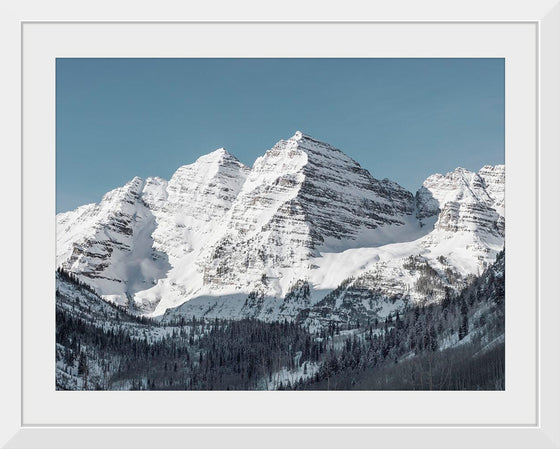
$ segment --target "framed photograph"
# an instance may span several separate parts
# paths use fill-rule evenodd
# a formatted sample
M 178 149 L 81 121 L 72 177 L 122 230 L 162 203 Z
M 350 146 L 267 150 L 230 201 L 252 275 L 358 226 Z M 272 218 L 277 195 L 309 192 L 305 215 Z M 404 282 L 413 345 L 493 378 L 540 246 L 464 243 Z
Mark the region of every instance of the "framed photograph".
M 154 15 L 125 3 L 74 14 L 55 4 L 47 15 L 31 3 L 12 7 L 2 18 L 7 69 L 3 75 L 7 178 L 5 232 L 9 257 L 2 338 L 6 362 L 2 371 L 2 444 L 6 447 L 369 447 L 374 443 L 384 447 L 560 447 L 559 314 L 555 281 L 558 270 L 558 162 L 560 106 L 560 5 L 555 0 L 524 4 L 456 5 L 379 3 L 354 9 L 327 4 L 319 11 L 300 4 L 289 17 L 256 10 L 250 4 L 185 7 Z

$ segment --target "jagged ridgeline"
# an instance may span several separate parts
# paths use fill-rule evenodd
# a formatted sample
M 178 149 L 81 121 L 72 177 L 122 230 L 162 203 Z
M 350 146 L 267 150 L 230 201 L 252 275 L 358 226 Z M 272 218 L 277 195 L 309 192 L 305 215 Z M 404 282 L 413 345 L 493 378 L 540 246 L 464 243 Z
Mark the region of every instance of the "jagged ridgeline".
M 162 322 L 136 316 L 98 296 L 73 276 L 61 270 L 57 271 L 56 314 L 56 385 L 58 390 L 179 389 L 183 390 L 282 389 L 461 390 L 503 390 L 505 383 L 504 360 L 504 289 L 505 257 L 502 251 L 494 263 L 457 294 L 449 292 L 441 303 L 413 306 L 389 315 L 383 320 L 349 321 L 345 323 L 334 319 L 317 331 L 290 321 L 266 322 L 250 318 L 238 320 L 183 318 L 176 322 Z
M 248 168 L 222 148 L 178 169 L 169 181 L 160 178 L 136 179 L 106 194 L 100 202 L 57 215 L 57 386 L 61 389 L 273 389 L 285 388 L 334 389 L 503 389 L 504 234 L 504 165 L 485 166 L 475 173 L 459 167 L 451 173 L 431 175 L 414 195 L 389 179 L 378 180 L 342 151 L 298 131 L 292 138 L 281 140 Z
M 183 317 L 231 319 L 256 318 L 266 321 L 294 320 L 306 315 L 308 325 L 321 326 L 325 319 L 381 319 L 410 305 L 440 303 L 450 291 L 457 293 L 492 262 L 504 244 L 504 166 L 485 166 L 476 173 L 460 168 L 448 174 L 429 176 L 415 195 L 388 179 L 378 180 L 343 152 L 298 131 L 292 138 L 280 141 L 248 168 L 222 148 L 200 158 L 194 163 L 179 168 L 169 181 L 158 178 L 136 179 L 106 194 L 100 202 L 57 215 L 57 263 L 108 301 L 127 308 L 131 313 L 174 321 Z

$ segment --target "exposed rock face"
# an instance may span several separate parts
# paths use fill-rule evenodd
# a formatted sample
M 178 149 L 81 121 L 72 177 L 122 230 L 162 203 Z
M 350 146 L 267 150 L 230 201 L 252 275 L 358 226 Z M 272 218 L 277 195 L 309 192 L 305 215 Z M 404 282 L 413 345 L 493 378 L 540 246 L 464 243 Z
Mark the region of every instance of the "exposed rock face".
M 299 278 L 302 271 L 309 270 L 309 258 L 318 255 L 317 248 L 330 242 L 346 242 L 350 247 L 360 232 L 388 226 L 405 226 L 405 217 L 414 211 L 413 195 L 394 182 L 376 180 L 356 162 L 337 149 L 299 133 L 290 139 L 281 141 L 256 161 L 247 180 L 232 207 L 226 233 L 212 249 L 204 266 L 204 284 L 215 289 L 230 285 L 252 285 L 266 294 L 276 296 L 284 294 Z
M 322 244 L 327 237 L 338 239 L 353 239 L 362 228 L 374 229 L 378 227 L 392 224 L 404 225 L 403 216 L 411 214 L 414 206 L 412 194 L 395 183 L 388 180 L 379 181 L 373 177 L 356 162 L 337 149 L 297 132 L 291 140 L 279 142 L 271 152 L 282 155 L 287 152 L 298 152 L 306 155 L 307 162 L 302 170 L 303 180 L 297 200 L 301 206 L 314 232 L 314 244 Z
M 201 251 L 208 239 L 212 239 L 224 214 L 231 206 L 245 180 L 248 169 L 222 148 L 198 159 L 194 164 L 180 167 L 169 182 L 159 178 L 148 178 L 145 182 L 136 177 L 123 187 L 114 190 L 105 195 L 99 205 L 89 205 L 57 216 L 58 265 L 79 275 L 81 279 L 93 285 L 99 293 L 112 301 L 148 312 L 156 306 L 150 299 L 145 300 L 140 292 L 150 289 L 159 282 L 164 282 L 168 272 L 192 252 Z M 139 293 L 138 301 L 130 302 Z
M 462 168 L 458 168 L 452 172 L 445 175 L 435 174 L 426 179 L 416 196 L 419 219 L 439 214 L 435 229 L 454 232 L 461 231 L 470 231 L 482 234 L 484 233 L 503 238 L 505 229 L 504 212 L 504 192 L 505 168 L 502 164 L 494 167 L 488 166 L 483 167 L 477 174 Z
M 151 236 L 156 228 L 156 221 L 152 211 L 142 199 L 145 191 L 148 197 L 154 196 L 159 180 L 150 178 L 145 182 L 137 177 L 124 186 L 107 193 L 99 204 L 80 207 L 74 211 L 57 215 L 57 264 L 67 270 L 78 274 L 82 280 L 94 286 L 109 299 L 121 305 L 128 304 L 128 299 L 137 292 L 151 287 L 157 278 L 161 277 L 169 267 L 167 254 L 158 251 Z
M 484 181 L 486 191 L 493 201 L 495 207 L 501 215 L 503 215 L 505 203 L 505 165 L 496 165 L 494 166 L 486 165 L 479 170 L 478 174 Z
M 320 327 L 333 321 L 363 323 L 371 319 L 384 319 L 389 315 L 402 310 L 409 304 L 427 304 L 440 301 L 453 290 L 457 290 L 466 285 L 469 273 L 462 273 L 443 256 L 434 257 L 415 255 L 378 262 L 356 276 L 347 278 L 318 302 L 308 307 L 302 307 L 296 319 L 313 328 Z
M 165 199 L 152 205 L 159 225 L 153 235 L 157 248 L 167 252 L 172 258 L 179 258 L 203 245 L 215 231 L 215 227 L 231 206 L 246 179 L 249 169 L 222 148 L 200 158 L 193 164 L 180 167 L 174 174 L 166 187 L 165 195 L 160 196 Z
M 136 179 L 106 194 L 101 202 L 57 215 L 57 264 L 75 273 L 107 299 L 129 305 L 135 312 L 172 318 L 182 315 L 238 318 L 252 316 L 267 320 L 296 318 L 314 326 L 331 319 L 346 320 L 385 316 L 411 302 L 440 301 L 449 289 L 460 289 L 469 275 L 479 273 L 504 245 L 504 166 L 484 166 L 477 174 L 460 168 L 448 174 L 430 176 L 415 196 L 392 181 L 375 179 L 356 162 L 334 147 L 298 132 L 292 138 L 280 141 L 248 168 L 222 148 L 178 169 L 169 182 L 159 178 Z

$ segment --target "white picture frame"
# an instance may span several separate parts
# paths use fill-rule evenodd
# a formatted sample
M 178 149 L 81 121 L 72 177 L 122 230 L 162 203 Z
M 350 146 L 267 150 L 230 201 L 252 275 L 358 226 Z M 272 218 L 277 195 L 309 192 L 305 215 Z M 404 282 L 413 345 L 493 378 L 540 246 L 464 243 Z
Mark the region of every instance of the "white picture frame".
M 2 155 L 5 172 L 5 216 L 2 225 L 8 263 L 5 269 L 4 324 L 0 329 L 4 355 L 0 386 L 2 397 L 0 443 L 6 448 L 53 447 L 245 447 L 431 447 L 560 448 L 560 313 L 555 283 L 560 267 L 558 263 L 559 184 L 558 180 L 560 137 L 560 4 L 559 0 L 529 2 L 415 2 L 352 4 L 283 2 L 281 13 L 253 2 L 224 2 L 151 9 L 129 1 L 68 8 L 63 3 L 11 2 L 0 15 L 5 64 L 2 76 L 2 116 L 8 138 Z M 197 411 L 173 421 L 172 412 L 180 413 L 181 404 L 168 396 L 135 396 L 113 392 L 70 393 L 49 391 L 49 379 L 54 380 L 52 353 L 41 349 L 42 340 L 53 343 L 54 307 L 45 301 L 37 302 L 36 288 L 50 283 L 54 291 L 49 258 L 55 253 L 51 242 L 43 237 L 54 231 L 54 155 L 53 102 L 54 58 L 58 56 L 98 56 L 96 38 L 110 39 L 114 52 L 107 56 L 176 56 L 172 49 L 184 24 L 196 25 L 195 35 L 208 24 L 218 28 L 218 36 L 236 39 L 222 30 L 256 25 L 265 37 L 272 27 L 290 26 L 295 33 L 309 34 L 315 25 L 338 26 L 346 37 L 359 28 L 358 36 L 373 23 L 391 38 L 384 58 L 398 54 L 407 57 L 441 56 L 437 49 L 445 35 L 458 56 L 504 57 L 500 49 L 512 46 L 512 61 L 516 53 L 534 56 L 534 71 L 530 80 L 514 78 L 518 68 L 506 73 L 506 103 L 524 93 L 507 89 L 518 82 L 535 88 L 518 102 L 528 107 L 509 112 L 505 127 L 528 128 L 514 142 L 506 136 L 506 167 L 527 167 L 535 186 L 523 190 L 518 174 L 505 188 L 528 208 L 506 206 L 507 235 L 517 238 L 512 250 L 523 256 L 531 274 L 526 286 L 516 278 L 512 280 L 517 296 L 528 294 L 536 307 L 526 312 L 537 333 L 526 341 L 506 327 L 506 358 L 516 361 L 520 352 L 534 350 L 534 366 L 506 372 L 506 390 L 514 391 L 525 382 L 531 383 L 533 395 L 500 396 L 501 392 L 488 392 L 491 396 L 468 392 L 456 397 L 471 408 L 462 421 L 459 412 L 432 413 L 450 401 L 434 391 L 414 398 L 404 391 L 375 396 L 380 403 L 398 405 L 370 419 L 362 419 L 364 393 L 333 396 L 328 393 L 301 396 L 301 392 L 275 397 L 238 392 L 227 398 L 201 391 L 188 398 L 197 404 Z M 343 36 L 330 44 L 300 44 L 297 56 L 364 56 L 364 47 L 345 45 Z M 136 25 L 158 24 L 157 32 L 170 47 L 149 39 L 137 50 L 129 38 L 142 39 L 142 30 L 136 35 L 117 30 Z M 189 56 L 238 56 L 217 45 L 211 48 L 190 49 Z M 286 41 L 270 40 L 269 55 L 281 57 L 295 54 Z M 476 25 L 479 38 L 488 32 L 484 52 L 467 38 L 473 33 L 456 31 Z M 113 403 L 128 402 L 129 419 L 117 419 Z M 445 26 L 434 35 L 410 32 L 429 26 Z M 307 420 L 304 403 L 313 401 L 317 414 Z M 160 422 L 155 422 L 152 415 L 164 405 L 169 405 Z M 239 33 L 239 42 L 250 44 L 255 35 Z M 289 404 L 295 404 L 292 420 L 284 418 Z M 335 419 L 322 412 L 335 403 Z M 530 150 L 527 155 L 520 144 L 526 137 Z M 207 407 L 225 401 L 224 410 Z M 30 320 L 30 304 L 39 309 Z M 272 401 L 280 412 L 264 408 Z M 404 35 L 389 29 L 399 24 Z M 423 416 L 419 416 L 420 404 L 426 403 Z M 455 419 L 444 420 L 443 414 L 456 415 Z M 100 424 L 97 418 L 103 414 L 108 418 Z M 53 32 L 64 27 L 62 36 Z M 502 34 L 499 27 L 513 31 Z M 499 402 L 503 408 L 491 408 Z

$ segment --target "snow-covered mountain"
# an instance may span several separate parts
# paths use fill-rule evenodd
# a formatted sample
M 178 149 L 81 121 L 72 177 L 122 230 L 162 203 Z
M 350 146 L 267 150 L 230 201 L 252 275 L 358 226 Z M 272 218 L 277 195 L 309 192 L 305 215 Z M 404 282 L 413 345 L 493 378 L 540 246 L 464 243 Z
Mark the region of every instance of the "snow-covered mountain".
M 168 182 L 160 178 L 134 179 L 122 187 L 107 193 L 100 202 L 57 215 L 57 264 L 95 288 L 103 297 L 139 313 L 171 319 L 180 315 L 235 318 L 252 316 L 267 320 L 282 318 L 303 320 L 314 326 L 325 320 L 369 316 L 382 317 L 412 301 L 439 301 L 449 289 L 456 290 L 464 286 L 469 275 L 478 274 L 504 246 L 504 166 L 484 166 L 477 174 L 461 168 L 447 174 L 429 176 L 415 196 L 393 181 L 375 179 L 355 161 L 336 148 L 298 132 L 291 139 L 282 140 L 255 161 L 252 168 L 246 167 L 222 148 L 198 159 L 195 163 L 179 168 Z

